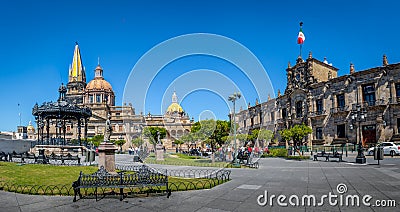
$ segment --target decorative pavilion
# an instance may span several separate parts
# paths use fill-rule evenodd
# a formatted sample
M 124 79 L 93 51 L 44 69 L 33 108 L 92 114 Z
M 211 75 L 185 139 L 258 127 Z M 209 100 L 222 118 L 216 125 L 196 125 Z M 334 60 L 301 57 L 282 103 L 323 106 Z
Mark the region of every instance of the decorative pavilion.
M 87 131 L 88 121 L 92 114 L 91 109 L 86 107 L 78 107 L 75 103 L 71 103 L 66 100 L 65 95 L 67 92 L 67 88 L 63 83 L 59 88 L 59 97 L 57 102 L 45 102 L 40 106 L 36 103 L 32 109 L 32 113 L 35 117 L 36 122 L 38 131 L 37 142 L 38 145 L 67 145 L 66 138 L 66 126 L 69 125 L 73 127 L 74 123 L 77 123 L 77 140 L 80 146 L 82 146 L 82 128 L 84 128 L 84 139 L 86 142 L 87 136 Z

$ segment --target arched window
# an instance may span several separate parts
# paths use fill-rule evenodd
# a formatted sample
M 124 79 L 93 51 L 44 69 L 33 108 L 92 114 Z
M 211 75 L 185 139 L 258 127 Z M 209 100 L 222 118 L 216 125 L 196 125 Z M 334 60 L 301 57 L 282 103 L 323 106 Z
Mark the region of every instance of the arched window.
M 298 101 L 297 103 L 296 101 L 296 117 L 299 118 L 303 116 L 302 109 L 303 109 L 302 106 L 302 101 Z

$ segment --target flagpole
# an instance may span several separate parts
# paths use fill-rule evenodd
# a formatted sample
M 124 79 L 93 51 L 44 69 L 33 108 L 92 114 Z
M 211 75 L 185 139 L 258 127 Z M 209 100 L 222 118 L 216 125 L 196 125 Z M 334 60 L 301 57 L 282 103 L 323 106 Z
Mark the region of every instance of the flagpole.
M 300 52 L 299 56 L 302 57 L 301 54 L 302 56 L 302 44 L 300 44 Z
M 299 41 L 300 48 L 300 52 L 299 56 L 301 59 L 302 51 L 302 45 L 304 41 L 304 40 L 300 42 Z M 303 22 L 300 22 L 299 24 L 300 26 L 300 28 L 299 37 L 301 32 L 302 34 L 302 28 Z

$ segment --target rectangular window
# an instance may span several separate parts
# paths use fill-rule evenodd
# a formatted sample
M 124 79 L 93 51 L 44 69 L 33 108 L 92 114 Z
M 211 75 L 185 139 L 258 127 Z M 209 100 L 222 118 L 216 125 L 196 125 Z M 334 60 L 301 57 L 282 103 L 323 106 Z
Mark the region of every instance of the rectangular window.
M 370 85 L 364 85 L 362 89 L 363 91 L 363 101 L 367 103 L 370 107 L 371 106 L 375 105 L 375 99 L 376 101 L 375 94 L 375 89 L 373 84 L 368 84 Z
M 337 138 L 344 138 L 346 137 L 345 132 L 345 124 L 340 124 L 342 125 L 337 125 Z
M 90 94 L 89 99 L 89 103 L 93 103 L 93 99 L 94 99 L 92 94 L 91 96 Z
M 316 102 L 316 107 L 317 111 L 316 111 L 318 115 L 323 113 L 323 100 L 322 99 L 318 99 Z
M 297 103 L 296 101 L 296 117 L 298 118 L 302 117 L 302 101 L 298 101 Z
M 97 94 L 96 97 L 96 103 L 101 103 L 101 98 L 100 94 Z
M 271 112 L 271 121 L 275 121 L 274 112 Z
M 322 128 L 323 127 L 320 127 L 316 128 L 316 139 L 323 139 Z
M 246 120 L 242 121 L 244 122 L 244 128 L 246 128 Z
M 337 95 L 337 107 L 340 109 L 344 109 L 345 105 L 345 98 L 344 94 L 341 94 Z
M 287 118 L 287 109 L 286 108 L 282 108 L 282 118 L 285 119 Z
M 399 99 L 400 95 L 400 83 L 398 83 L 395 85 L 396 93 L 396 97 L 398 97 Z

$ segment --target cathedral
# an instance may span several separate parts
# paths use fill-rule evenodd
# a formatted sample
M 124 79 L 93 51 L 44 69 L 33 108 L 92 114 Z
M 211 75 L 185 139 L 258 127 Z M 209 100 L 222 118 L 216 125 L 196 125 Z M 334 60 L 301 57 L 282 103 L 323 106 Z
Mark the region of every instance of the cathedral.
M 386 55 L 383 56 L 382 65 L 365 70 L 356 71 L 355 64 L 350 64 L 348 75 L 338 76 L 338 69 L 327 62 L 326 57 L 323 62 L 313 58 L 311 52 L 306 60 L 298 57 L 294 66 L 289 63 L 286 70 L 287 80 L 287 85 L 283 94 L 278 90 L 277 98 L 268 98 L 267 102 L 257 103 L 253 106 L 249 105 L 246 110 L 241 109 L 235 116 L 235 120 L 239 125 L 239 132 L 250 132 L 255 129 L 263 128 L 273 131 L 278 145 L 285 145 L 284 141 L 280 138 L 279 131 L 303 123 L 312 128 L 313 133 L 306 137 L 305 142 L 307 146 L 322 145 L 345 145 L 361 143 L 365 147 L 374 145 L 378 142 L 400 140 L 400 63 L 389 64 Z
M 90 108 L 92 114 L 87 123 L 86 136 L 90 138 L 96 135 L 103 135 L 105 131 L 105 123 L 107 119 L 107 115 L 111 114 L 111 122 L 113 131 L 111 136 L 111 140 L 115 140 L 124 139 L 126 142 L 123 147 L 125 150 L 133 146 L 131 141 L 135 138 L 141 137 L 143 140 L 148 140 L 142 136 L 142 130 L 146 127 L 158 127 L 165 128 L 167 132 L 166 138 L 162 139 L 163 144 L 166 149 L 175 149 L 174 141 L 186 133 L 190 131 L 194 119 L 190 120 L 188 116 L 178 102 L 177 92 L 173 92 L 171 104 L 163 115 L 142 114 L 136 114 L 134 109 L 131 103 L 120 106 L 115 105 L 115 94 L 111 85 L 103 76 L 103 68 L 98 64 L 94 71 L 94 78 L 87 83 L 86 74 L 82 61 L 79 45 L 76 43 L 73 56 L 72 63 L 69 68 L 69 74 L 65 99 L 70 103 L 78 106 L 82 108 Z M 67 141 L 78 137 L 79 131 L 72 122 L 65 122 L 65 137 Z M 57 134 L 54 127 L 50 131 L 50 138 Z

